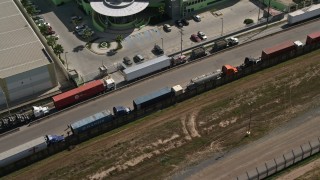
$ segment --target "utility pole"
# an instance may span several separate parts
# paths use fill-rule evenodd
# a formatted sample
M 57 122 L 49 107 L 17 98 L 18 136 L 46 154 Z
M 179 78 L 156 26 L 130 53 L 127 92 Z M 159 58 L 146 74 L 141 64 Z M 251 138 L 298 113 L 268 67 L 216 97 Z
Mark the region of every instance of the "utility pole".
M 223 29 L 224 23 L 223 22 L 223 18 L 221 18 L 222 22 L 222 25 L 221 36 L 223 36 Z
M 258 17 L 257 22 L 259 22 L 260 16 L 261 2 L 261 0 L 259 0 L 258 13 Z
M 183 33 L 183 29 L 180 29 L 181 39 L 181 49 L 180 54 L 182 57 L 182 45 L 183 41 L 182 37 Z
M 65 55 L 65 57 L 67 70 L 68 72 L 68 62 L 66 54 L 68 53 L 66 50 Z
M 11 114 L 9 106 L 6 95 L 4 92 L 2 87 L 0 85 L 1 91 L 2 92 L 5 99 L 6 104 L 9 115 L 10 117 L 11 115 Z
M 269 0 L 268 6 L 267 19 L 267 25 L 266 25 L 268 28 L 269 18 L 270 13 L 269 15 L 270 11 L 270 6 L 271 0 Z
M 250 108 L 250 114 L 249 119 L 248 130 L 246 132 L 246 136 L 249 136 L 251 133 L 251 122 L 252 110 L 252 106 L 253 102 L 249 102 L 248 104 Z

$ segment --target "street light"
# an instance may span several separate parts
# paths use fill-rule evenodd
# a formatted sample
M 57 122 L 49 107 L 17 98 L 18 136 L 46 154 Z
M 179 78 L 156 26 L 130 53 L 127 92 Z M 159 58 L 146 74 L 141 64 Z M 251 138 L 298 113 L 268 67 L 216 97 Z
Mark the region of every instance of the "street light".
M 67 71 L 68 69 L 68 62 L 66 54 L 68 53 L 66 50 L 65 55 L 65 56 Z
M 163 44 L 163 38 L 161 38 L 162 42 L 162 48 L 164 51 Z
M 267 22 L 266 26 L 268 27 L 269 19 L 269 17 L 270 13 L 269 15 L 270 11 L 270 5 L 271 1 L 270 3 L 271 0 L 269 0 L 268 7 L 267 18 Z
M 8 102 L 5 94 L 2 88 L 3 87 L 0 88 L 3 95 L 5 99 L 6 104 L 8 111 L 10 117 L 11 115 L 11 114 Z
M 246 134 L 248 137 L 251 133 L 251 123 L 252 109 L 251 104 L 252 106 L 253 102 L 249 102 L 248 104 L 250 107 L 250 114 L 249 118 L 248 131 L 247 129 Z
M 221 36 L 223 36 L 223 18 L 221 18 L 222 22 L 222 25 Z

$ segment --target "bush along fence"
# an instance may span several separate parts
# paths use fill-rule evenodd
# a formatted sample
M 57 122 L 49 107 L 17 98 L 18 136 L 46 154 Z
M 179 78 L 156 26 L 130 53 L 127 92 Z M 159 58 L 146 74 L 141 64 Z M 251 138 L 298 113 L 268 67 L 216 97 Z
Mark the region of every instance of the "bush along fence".
M 261 165 L 237 177 L 237 180 L 257 180 L 266 178 L 291 166 L 303 160 L 320 152 L 320 137 L 318 137 L 318 138 L 311 141 L 294 149 L 293 148 L 290 152 L 286 153 L 279 157 L 268 161 Z
M 191 98 L 200 94 L 241 78 L 259 71 L 302 55 L 306 54 L 315 50 L 320 49 L 320 43 L 308 46 L 305 46 L 298 51 L 281 55 L 277 57 L 263 61 L 263 62 L 244 69 L 233 75 L 221 77 L 220 79 L 213 80 L 198 86 L 192 90 L 187 90 L 181 94 L 176 96 L 172 96 L 149 106 L 138 110 L 135 109 L 133 112 L 128 115 L 120 117 L 115 117 L 113 120 L 90 129 L 82 133 L 77 134 L 73 134 L 67 137 L 64 142 L 62 142 L 55 144 L 40 152 L 36 152 L 32 155 L 3 168 L 0 168 L 0 176 L 7 174 L 21 168 L 31 164 L 37 161 L 59 152 L 67 149 L 71 150 L 74 146 L 89 139 L 110 131 L 117 128 L 141 118 L 151 114 L 157 111 L 171 106 L 175 104 Z M 315 153 L 314 149 L 311 148 L 313 153 Z M 289 166 L 287 163 L 285 167 Z M 212 71 L 216 71 L 213 68 Z M 278 166 L 276 169 L 280 169 Z

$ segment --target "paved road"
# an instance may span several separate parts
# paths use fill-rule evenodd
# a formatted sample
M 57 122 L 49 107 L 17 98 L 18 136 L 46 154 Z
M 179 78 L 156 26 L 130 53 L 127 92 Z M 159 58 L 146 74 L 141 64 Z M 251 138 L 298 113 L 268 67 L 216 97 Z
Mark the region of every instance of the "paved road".
M 88 103 L 78 106 L 75 108 L 50 118 L 36 125 L 29 127 L 23 127 L 20 131 L 4 137 L 0 139 L 0 152 L 6 150 L 40 136 L 47 134 L 59 134 L 63 133 L 69 123 L 76 121 L 100 111 L 104 110 L 105 108 L 110 109 L 115 105 L 121 105 L 132 106 L 132 100 L 147 93 L 161 88 L 167 86 L 172 86 L 178 84 L 184 85 L 192 78 L 221 68 L 222 65 L 226 64 L 237 65 L 241 64 L 246 56 L 259 57 L 262 49 L 287 40 L 300 40 L 304 42 L 307 34 L 320 30 L 319 21 L 318 21 L 275 35 L 244 45 L 206 59 L 180 68 L 166 73 L 122 90 Z
M 192 180 L 203 179 L 226 179 L 224 180 L 236 179 L 236 177 L 246 173 L 246 171 L 254 170 L 258 166 L 263 165 L 267 161 L 271 160 L 291 151 L 291 150 L 311 141 L 316 140 L 320 135 L 319 127 L 320 123 L 320 107 L 318 106 L 317 108 L 313 109 L 306 113 L 293 119 L 290 123 L 272 132 L 268 135 L 262 138 L 239 149 L 234 149 L 233 152 L 228 153 L 222 158 L 218 160 L 214 158 L 205 161 L 196 166 L 190 168 L 182 174 L 176 176 L 172 179 L 188 179 Z

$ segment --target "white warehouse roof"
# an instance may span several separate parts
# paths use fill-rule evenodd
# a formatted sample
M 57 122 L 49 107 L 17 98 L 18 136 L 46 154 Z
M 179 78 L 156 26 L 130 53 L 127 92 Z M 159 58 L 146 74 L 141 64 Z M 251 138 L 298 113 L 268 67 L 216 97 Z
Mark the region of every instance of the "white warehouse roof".
M 114 17 L 121 17 L 128 16 L 139 13 L 140 12 L 144 10 L 149 5 L 149 1 L 147 0 L 91 0 L 90 3 L 91 7 L 97 12 L 103 15 Z
M 21 13 L 15 3 L 11 0 L 0 0 L 0 78 L 4 78 L 46 65 L 50 63 L 42 50 L 43 46 L 31 27 Z

